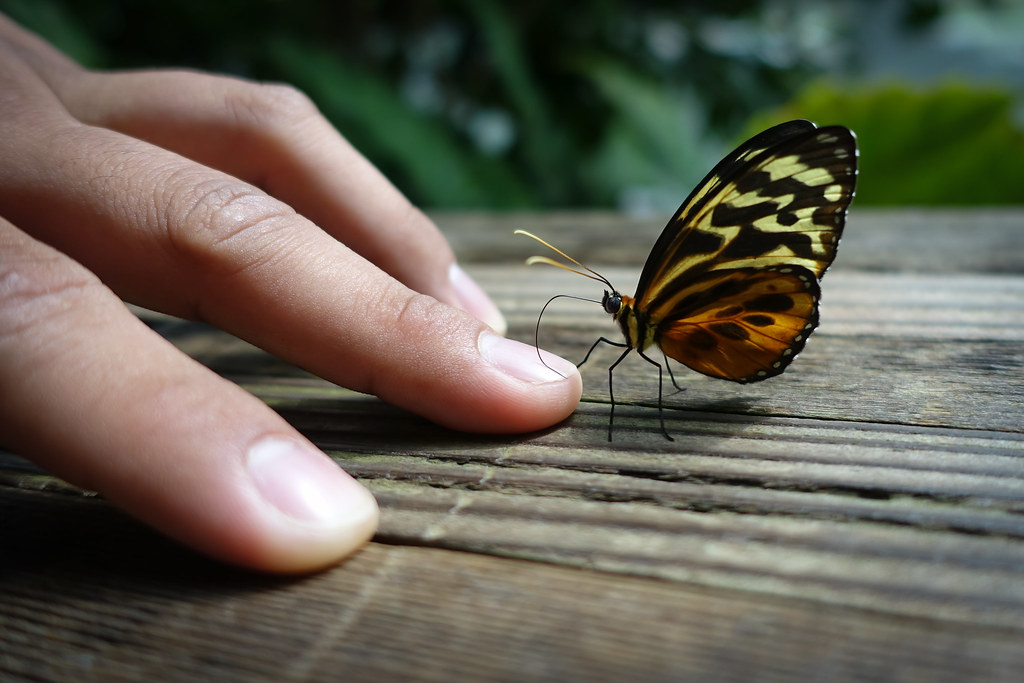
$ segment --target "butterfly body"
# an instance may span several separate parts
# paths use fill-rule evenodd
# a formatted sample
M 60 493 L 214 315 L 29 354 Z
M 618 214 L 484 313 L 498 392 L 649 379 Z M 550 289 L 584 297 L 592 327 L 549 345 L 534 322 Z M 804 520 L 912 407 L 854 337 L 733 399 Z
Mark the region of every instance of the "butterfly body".
M 644 265 L 634 297 L 619 294 L 606 279 L 555 249 L 586 273 L 544 257 L 534 257 L 527 263 L 546 262 L 608 284 L 601 304 L 621 329 L 625 343 L 600 338 L 591 349 L 602 342 L 625 348 L 608 372 L 611 393 L 611 372 L 632 349 L 661 370 L 662 366 L 644 352 L 655 345 L 667 356 L 702 374 L 741 383 L 757 382 L 782 373 L 799 352 L 818 323 L 819 280 L 833 260 L 855 186 L 857 151 L 854 133 L 841 126 L 818 128 L 811 122 L 799 120 L 780 124 L 751 138 L 721 160 L 684 201 L 663 230 Z

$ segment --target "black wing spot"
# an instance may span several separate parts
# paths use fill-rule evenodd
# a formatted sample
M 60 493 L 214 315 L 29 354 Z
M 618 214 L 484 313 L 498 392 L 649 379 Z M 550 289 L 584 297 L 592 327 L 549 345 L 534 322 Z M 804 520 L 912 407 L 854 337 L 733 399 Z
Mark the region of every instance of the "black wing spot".
M 773 325 L 775 321 L 771 316 L 754 314 L 756 315 L 749 315 L 742 318 L 743 322 L 758 327 L 765 327 Z
M 687 343 L 694 348 L 700 351 L 710 351 L 718 347 L 718 343 L 714 336 L 706 331 L 698 329 L 688 336 Z
M 695 230 L 687 236 L 686 246 L 688 253 L 693 255 L 706 254 L 714 254 L 721 250 L 723 246 L 723 237 L 719 235 L 699 230 Z
M 734 322 L 713 323 L 710 327 L 716 333 L 723 337 L 736 340 L 745 340 L 749 339 L 749 334 L 746 329 Z
M 791 226 L 796 224 L 799 219 L 797 215 L 791 212 L 785 211 L 779 213 L 777 216 L 777 221 L 784 226 Z
M 746 306 L 747 310 L 769 312 L 784 312 L 793 308 L 794 304 L 794 300 L 790 296 L 783 294 L 765 294 L 749 301 Z

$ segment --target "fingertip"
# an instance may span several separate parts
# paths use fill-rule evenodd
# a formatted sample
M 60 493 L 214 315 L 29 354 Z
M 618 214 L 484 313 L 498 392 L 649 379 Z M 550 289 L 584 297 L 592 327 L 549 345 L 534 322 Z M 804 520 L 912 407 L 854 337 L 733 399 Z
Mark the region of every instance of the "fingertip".
M 504 431 L 525 432 L 546 428 L 567 418 L 576 409 L 582 394 L 582 379 L 575 365 L 560 357 L 530 345 L 502 337 L 489 330 L 483 330 L 477 338 L 477 349 L 481 358 L 485 363 L 483 370 L 488 374 L 498 370 L 503 399 L 500 409 L 488 411 L 488 419 L 495 421 L 486 423 L 477 418 L 489 431 Z
M 313 571 L 338 562 L 354 552 L 371 538 L 377 526 L 379 511 L 373 495 L 323 453 L 303 441 L 280 435 L 270 435 L 255 442 L 245 454 L 245 470 L 252 487 L 261 503 L 258 514 L 264 540 L 250 546 L 251 556 L 241 558 L 243 563 L 265 570 L 287 573 Z
M 486 330 L 478 336 L 478 349 L 482 357 L 493 366 L 515 379 L 532 384 L 563 381 L 579 375 L 577 367 L 568 361 L 548 352 L 520 342 L 506 338 Z

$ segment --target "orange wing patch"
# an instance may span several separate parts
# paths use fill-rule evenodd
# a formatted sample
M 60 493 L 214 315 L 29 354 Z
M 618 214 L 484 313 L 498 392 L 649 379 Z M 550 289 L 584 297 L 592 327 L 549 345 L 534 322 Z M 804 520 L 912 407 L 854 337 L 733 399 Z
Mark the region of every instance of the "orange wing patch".
M 668 356 L 705 375 L 745 383 L 759 381 L 782 373 L 803 347 L 809 334 L 817 326 L 820 291 L 814 273 L 802 267 L 788 267 L 759 269 L 747 268 L 713 273 L 701 284 L 709 289 L 730 290 L 730 295 L 700 305 L 695 310 L 677 310 L 655 323 L 654 341 Z

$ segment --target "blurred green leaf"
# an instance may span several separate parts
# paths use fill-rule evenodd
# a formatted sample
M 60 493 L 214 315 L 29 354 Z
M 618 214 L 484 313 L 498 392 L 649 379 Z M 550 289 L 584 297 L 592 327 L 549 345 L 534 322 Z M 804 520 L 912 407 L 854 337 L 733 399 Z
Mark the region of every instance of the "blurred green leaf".
M 321 48 L 308 46 L 291 39 L 277 39 L 269 44 L 268 57 L 290 82 L 306 91 L 328 117 L 332 119 L 363 152 L 400 175 L 431 207 L 522 207 L 531 203 L 530 194 L 508 169 L 499 163 L 468 151 L 442 123 L 414 112 L 399 96 L 387 81 L 368 72 L 350 67 L 335 55 Z
M 263 80 L 286 80 L 308 92 L 335 126 L 415 202 L 426 206 L 479 208 L 601 206 L 670 211 L 730 145 L 722 144 L 758 109 L 789 101 L 793 104 L 752 124 L 751 130 L 793 115 L 848 124 L 859 133 L 862 149 L 859 203 L 898 204 L 1022 202 L 1021 135 L 1013 114 L 1022 110 L 1006 92 L 960 85 L 918 91 L 902 85 L 854 89 L 805 85 L 827 73 L 856 74 L 860 53 L 880 40 L 901 45 L 906 31 L 951 18 L 951 3 L 933 4 L 918 23 L 896 19 L 876 36 L 859 28 L 865 16 L 851 3 L 794 3 L 763 0 L 686 3 L 640 0 L 628 6 L 615 3 L 504 3 L 494 0 L 424 3 L 417 0 L 362 0 L 350 4 L 313 0 L 176 0 L 172 3 L 131 0 L 0 0 L 0 10 L 92 68 L 188 67 Z M 969 15 L 988 27 L 1001 16 L 996 3 L 974 3 Z
M 79 63 L 92 67 L 101 67 L 105 62 L 103 50 L 89 33 L 75 18 L 63 2 L 41 2 L 37 0 L 4 0 L 0 5 L 0 10 L 9 15 L 12 19 L 28 29 L 43 36 L 64 53 Z
M 1005 90 L 954 83 L 923 91 L 900 84 L 846 90 L 820 83 L 808 88 L 784 108 L 753 119 L 748 134 L 788 118 L 808 118 L 821 124 L 842 123 L 857 132 L 860 151 L 857 203 L 883 205 L 943 205 L 1024 203 L 1024 133 L 1013 120 L 1014 98 Z
M 568 197 L 568 178 L 561 172 L 568 150 L 564 136 L 559 136 L 542 89 L 530 73 L 523 50 L 525 42 L 516 32 L 514 22 L 506 15 L 504 6 L 492 0 L 465 0 L 464 4 L 474 17 L 498 75 L 507 89 L 508 95 L 522 118 L 521 133 L 525 147 L 525 155 L 537 185 L 537 192 L 548 201 L 565 201 Z
M 673 211 L 693 186 L 707 173 L 723 152 L 721 141 L 710 133 L 705 124 L 706 114 L 698 98 L 688 91 L 671 88 L 639 74 L 622 64 L 606 59 L 592 57 L 578 62 L 578 70 L 594 85 L 614 113 L 603 138 L 581 171 L 597 191 L 622 203 L 622 197 L 612 196 L 624 188 L 644 187 L 653 194 L 651 211 Z

